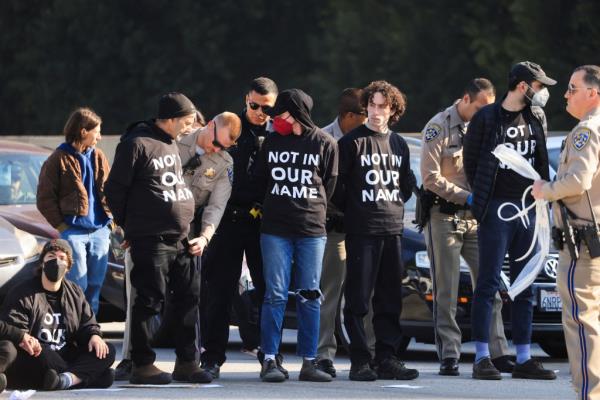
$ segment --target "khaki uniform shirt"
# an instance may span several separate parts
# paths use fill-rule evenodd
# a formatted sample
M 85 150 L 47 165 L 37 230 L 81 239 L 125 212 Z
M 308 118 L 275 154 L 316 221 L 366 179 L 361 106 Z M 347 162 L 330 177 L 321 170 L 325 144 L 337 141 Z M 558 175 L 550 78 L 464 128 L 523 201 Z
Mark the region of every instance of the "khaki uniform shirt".
M 591 212 L 585 191 L 588 190 L 596 219 L 600 218 L 600 176 L 599 172 L 600 146 L 600 109 L 596 109 L 584 117 L 567 136 L 561 150 L 559 166 L 555 181 L 547 183 L 542 186 L 542 192 L 545 199 L 551 201 L 562 199 L 567 208 L 579 218 L 573 221 L 575 226 L 589 225 L 592 221 Z M 562 223 L 559 206 L 554 206 L 553 210 L 555 225 L 562 229 Z
M 233 161 L 229 153 L 224 151 L 213 153 L 205 153 L 200 156 L 201 164 L 190 173 L 184 173 L 184 180 L 193 193 L 196 208 L 204 206 L 200 235 L 210 241 L 224 213 L 229 198 L 231 194 L 233 177 Z M 186 166 L 190 159 L 196 155 L 197 139 L 200 129 L 181 139 L 178 143 L 182 166 Z
M 463 166 L 463 147 L 462 140 L 467 124 L 460 117 L 457 110 L 457 101 L 451 106 L 434 116 L 427 124 L 422 132 L 423 138 L 420 169 L 424 188 L 436 194 L 447 201 L 460 205 L 464 205 L 470 192 Z

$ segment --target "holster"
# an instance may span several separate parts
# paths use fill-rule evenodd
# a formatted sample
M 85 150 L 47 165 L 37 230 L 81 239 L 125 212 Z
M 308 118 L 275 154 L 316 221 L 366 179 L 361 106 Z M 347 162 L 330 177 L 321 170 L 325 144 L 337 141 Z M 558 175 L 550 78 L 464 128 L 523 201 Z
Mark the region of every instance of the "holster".
M 583 240 L 586 244 L 591 258 L 600 257 L 600 240 L 599 236 L 598 227 L 594 225 L 589 225 L 584 227 L 580 228 L 580 232 Z
M 422 232 L 425 226 L 430 219 L 431 215 L 431 209 L 434 204 L 434 194 L 429 191 L 424 189 L 422 185 L 420 187 L 415 189 L 416 201 L 415 219 L 413 222 L 416 226 L 419 232 Z

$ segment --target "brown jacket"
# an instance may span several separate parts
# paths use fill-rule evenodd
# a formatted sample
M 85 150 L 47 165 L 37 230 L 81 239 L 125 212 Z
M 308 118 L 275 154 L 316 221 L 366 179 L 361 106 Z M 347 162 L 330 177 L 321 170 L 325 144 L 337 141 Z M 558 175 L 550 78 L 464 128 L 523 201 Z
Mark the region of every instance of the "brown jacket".
M 83 183 L 80 163 L 76 157 L 61 149 L 56 149 L 43 164 L 40 174 L 37 192 L 37 207 L 40 212 L 53 227 L 61 231 L 67 228 L 64 222 L 64 215 L 84 216 L 88 214 L 88 203 L 87 192 Z M 109 164 L 107 158 L 100 149 L 96 148 L 94 152 L 94 180 L 97 195 L 108 217 L 112 219 L 112 215 L 107 205 L 104 193 L 104 185 L 109 173 Z

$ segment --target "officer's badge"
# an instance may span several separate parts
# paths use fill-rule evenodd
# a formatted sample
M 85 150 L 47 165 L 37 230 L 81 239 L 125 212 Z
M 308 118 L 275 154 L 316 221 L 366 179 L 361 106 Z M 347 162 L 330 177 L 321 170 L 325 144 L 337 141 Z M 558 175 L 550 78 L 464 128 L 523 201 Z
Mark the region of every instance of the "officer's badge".
M 424 138 L 425 136 L 425 141 L 428 142 L 439 136 L 442 130 L 441 126 L 437 124 L 431 124 L 426 127 Z
M 213 178 L 215 175 L 215 170 L 212 168 L 207 168 L 209 169 L 205 170 L 204 175 L 209 178 Z
M 234 185 L 233 184 L 233 182 L 234 172 L 232 167 L 228 167 L 227 169 L 227 173 L 230 184 Z
M 591 135 L 591 130 L 587 128 L 581 128 L 573 135 L 572 142 L 574 148 L 579 151 L 580 150 L 587 144 Z

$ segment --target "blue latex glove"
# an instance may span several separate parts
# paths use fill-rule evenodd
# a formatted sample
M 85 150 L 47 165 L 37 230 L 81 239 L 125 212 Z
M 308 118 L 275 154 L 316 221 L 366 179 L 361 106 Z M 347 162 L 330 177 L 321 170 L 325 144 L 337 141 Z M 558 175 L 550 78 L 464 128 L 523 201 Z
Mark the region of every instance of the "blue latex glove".
M 466 202 L 467 205 L 471 206 L 473 201 L 473 195 L 472 193 L 468 195 Z

